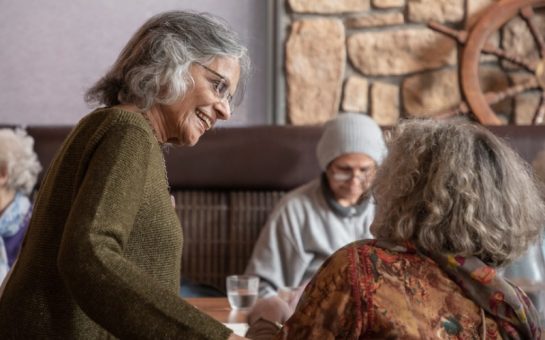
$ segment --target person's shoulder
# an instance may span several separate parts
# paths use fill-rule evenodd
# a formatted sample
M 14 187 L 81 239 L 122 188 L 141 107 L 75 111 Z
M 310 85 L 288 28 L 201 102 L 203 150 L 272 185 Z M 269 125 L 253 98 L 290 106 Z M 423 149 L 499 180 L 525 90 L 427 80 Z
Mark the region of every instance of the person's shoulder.
M 332 256 L 344 257 L 355 254 L 359 254 L 358 256 L 380 253 L 391 253 L 392 255 L 396 255 L 403 256 L 404 252 L 399 252 L 394 249 L 386 248 L 380 245 L 379 241 L 375 239 L 362 239 L 350 243 L 342 247 L 335 252 Z
M 293 189 L 285 194 L 279 202 L 278 206 L 294 204 L 310 200 L 313 195 L 314 195 L 315 191 L 320 189 L 320 178 L 316 178 L 300 186 Z
M 313 204 L 314 200 L 314 192 L 317 185 L 319 190 L 319 179 L 314 179 L 284 194 L 275 205 L 269 217 L 271 221 L 277 220 L 281 216 L 290 216 L 293 218 L 295 216 L 301 217 L 307 214 L 305 212 L 316 209 Z
M 412 243 L 408 242 L 401 244 L 394 243 L 383 240 L 370 239 L 356 241 L 349 244 L 340 249 L 338 252 L 341 252 L 355 254 L 361 259 L 369 257 L 377 268 L 382 266 L 389 267 L 397 263 L 411 263 L 416 266 L 433 261 L 418 251 Z
M 301 219 L 315 209 L 312 203 L 313 199 L 312 196 L 313 188 L 317 185 L 315 179 L 292 190 L 283 195 L 277 202 L 269 215 L 267 224 L 273 226 L 276 228 L 280 227 L 283 228 L 296 228 L 298 229 L 302 222 Z M 280 221 L 286 219 L 292 222 L 298 220 L 298 222 L 292 223 L 277 223 Z
M 316 188 L 320 188 L 320 178 L 319 177 L 313 179 L 308 182 L 301 185 L 293 189 L 287 193 L 287 197 L 293 196 L 291 197 L 303 196 L 308 195 L 310 191 L 311 192 L 315 190 Z
M 354 241 L 352 242 L 347 244 L 338 250 L 339 251 L 343 250 L 362 249 L 364 248 L 369 249 L 375 249 L 379 248 L 377 245 L 377 240 L 375 239 L 363 239 L 361 240 Z
M 124 110 L 120 108 L 114 107 L 106 107 L 102 108 L 99 108 L 87 115 L 84 119 L 89 120 L 93 120 L 96 122 L 100 121 L 105 125 L 109 124 L 113 126 L 134 126 L 144 128 L 147 123 L 145 119 L 141 113 L 138 113 Z
M 354 265 L 360 261 L 363 254 L 368 250 L 375 248 L 374 241 L 376 240 L 359 240 L 348 244 L 335 251 L 332 255 L 327 258 L 322 265 L 322 270 L 329 273 L 334 272 L 336 273 L 351 272 Z
M 92 152 L 100 145 L 104 148 L 109 148 L 114 152 L 118 152 L 121 145 L 124 145 L 123 150 L 134 149 L 150 150 L 156 142 L 151 129 L 142 115 L 137 113 L 124 111 L 114 108 L 99 108 L 84 116 L 73 129 L 67 138 L 64 143 L 78 150 L 82 148 Z
M 358 252 L 362 250 L 363 249 L 371 249 L 375 247 L 374 245 L 375 241 L 376 240 L 369 239 L 365 239 L 363 240 L 358 240 L 347 244 L 336 251 L 335 253 L 343 253 Z
M 115 107 L 106 107 L 102 108 L 98 108 L 88 114 L 80 120 L 75 129 L 76 130 L 81 132 L 88 131 L 83 134 L 92 134 L 92 139 L 101 139 L 105 136 L 111 133 L 121 134 L 129 139 L 129 134 L 136 134 L 141 137 L 148 136 L 151 140 L 152 138 L 151 130 L 142 114 L 123 110 Z

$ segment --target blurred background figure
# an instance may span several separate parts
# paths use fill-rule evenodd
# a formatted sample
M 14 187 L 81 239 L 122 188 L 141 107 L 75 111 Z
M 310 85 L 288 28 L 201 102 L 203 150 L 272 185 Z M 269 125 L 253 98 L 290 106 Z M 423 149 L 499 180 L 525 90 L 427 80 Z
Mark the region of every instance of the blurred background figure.
M 337 117 L 327 122 L 316 149 L 316 155 L 322 171 L 321 176 L 295 189 L 284 196 L 273 210 L 254 247 L 253 253 L 246 270 L 246 274 L 260 276 L 260 297 L 270 297 L 275 295 L 279 289 L 290 287 L 295 289 L 302 288 L 316 272 L 327 257 L 343 246 L 358 239 L 372 238 L 369 228 L 374 218 L 375 208 L 370 189 L 374 179 L 376 170 L 387 153 L 381 129 L 373 119 L 367 115 L 354 113 L 340 113 Z
M 2 282 L 18 255 L 24 236 L 26 232 L 32 211 L 31 194 L 37 179 L 41 166 L 33 149 L 34 141 L 24 130 L 7 129 L 0 129 L 0 283 Z
M 525 255 L 505 268 L 502 273 L 505 277 L 518 285 L 526 292 L 536 307 L 540 315 L 542 324 L 545 324 L 545 235 L 544 233 L 538 243 L 530 246 Z M 536 177 L 542 182 L 542 191 L 545 187 L 545 149 L 539 153 L 532 163 Z
M 249 339 L 321 339 L 326 338 L 359 339 L 363 338 L 384 339 L 454 338 L 461 339 L 542 339 L 543 331 L 538 312 L 521 289 L 497 274 L 497 269 L 513 262 L 538 241 L 545 226 L 545 206 L 538 186 L 527 164 L 508 146 L 484 127 L 456 119 L 451 121 L 414 120 L 403 123 L 397 128 L 389 145 L 389 154 L 378 171 L 373 191 L 378 209 L 371 230 L 376 239 L 357 241 L 341 249 L 328 259 L 307 286 L 293 315 L 285 323 L 280 332 L 275 332 L 276 325 L 268 311 L 280 309 L 257 303 L 251 315 Z

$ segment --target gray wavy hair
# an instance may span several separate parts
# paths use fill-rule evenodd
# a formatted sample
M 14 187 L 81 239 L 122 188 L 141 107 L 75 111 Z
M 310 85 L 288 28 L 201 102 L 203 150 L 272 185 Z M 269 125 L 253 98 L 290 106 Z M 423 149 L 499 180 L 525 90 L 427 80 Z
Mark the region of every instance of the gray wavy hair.
M 396 242 L 413 241 L 420 248 L 431 253 L 446 253 L 464 256 L 476 256 L 489 265 L 496 266 L 506 265 L 527 250 L 528 246 L 539 238 L 545 224 L 545 206 L 538 182 L 533 176 L 530 166 L 525 162 L 509 147 L 485 128 L 465 121 L 457 119 L 450 121 L 414 120 L 403 123 L 392 133 L 389 154 L 378 172 L 374 185 L 374 191 L 377 202 L 377 214 L 371 230 L 376 237 Z
M 27 195 L 31 193 L 37 180 L 38 175 L 42 168 L 36 154 L 33 149 L 34 141 L 32 137 L 28 135 L 24 130 L 0 129 L 0 171 L 7 171 L 7 188 L 19 191 Z
M 85 99 L 89 104 L 97 103 L 109 106 L 120 104 L 133 104 L 145 111 L 156 103 L 169 104 L 183 96 L 194 83 L 189 73 L 189 67 L 193 63 L 209 64 L 215 57 L 229 57 L 238 60 L 240 67 L 240 78 L 235 95 L 235 103 L 239 104 L 242 99 L 250 68 L 250 61 L 247 49 L 240 42 L 235 32 L 221 19 L 206 13 L 196 13 L 185 11 L 169 11 L 150 18 L 131 38 L 108 73 L 86 92 Z

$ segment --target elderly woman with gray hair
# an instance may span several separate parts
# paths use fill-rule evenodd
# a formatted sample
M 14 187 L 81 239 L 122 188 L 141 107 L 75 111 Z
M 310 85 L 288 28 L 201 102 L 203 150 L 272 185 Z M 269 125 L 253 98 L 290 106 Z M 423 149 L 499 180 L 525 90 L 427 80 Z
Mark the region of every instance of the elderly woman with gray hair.
M 223 21 L 211 15 L 172 10 L 152 17 L 134 34 L 110 70 L 87 94 L 87 100 L 102 106 L 83 118 L 71 132 L 53 161 L 41 186 L 25 243 L 0 299 L 0 339 L 34 339 L 38 338 L 87 339 L 109 338 L 140 339 L 236 339 L 230 329 L 202 313 L 178 297 L 182 248 L 182 231 L 170 197 L 162 148 L 166 143 L 191 146 L 219 120 L 230 119 L 235 97 L 240 99 L 249 68 L 248 53 L 235 34 Z
M 513 261 L 541 236 L 545 220 L 545 206 L 529 167 L 506 145 L 485 128 L 459 120 L 451 121 L 416 120 L 404 123 L 393 132 L 388 155 L 378 171 L 373 191 L 377 202 L 377 210 L 371 230 L 376 239 L 359 241 L 346 246 L 330 257 L 308 285 L 293 315 L 276 334 L 276 324 L 262 318 L 252 323 L 248 337 L 254 339 L 359 339 L 363 338 L 404 339 L 451 339 L 543 339 L 543 329 L 535 308 L 521 289 L 497 275 L 497 268 Z
M 3 281 L 17 256 L 29 222 L 32 211 L 32 204 L 29 197 L 37 180 L 37 176 L 41 170 L 41 166 L 33 149 L 34 141 L 24 130 L 0 129 L 0 283 Z

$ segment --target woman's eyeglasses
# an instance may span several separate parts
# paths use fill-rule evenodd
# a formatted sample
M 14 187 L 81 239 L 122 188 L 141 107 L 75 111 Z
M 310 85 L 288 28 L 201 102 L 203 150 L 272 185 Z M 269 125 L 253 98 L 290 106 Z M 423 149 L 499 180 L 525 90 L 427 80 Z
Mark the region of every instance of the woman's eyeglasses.
M 375 172 L 375 168 L 371 168 L 364 170 L 356 170 L 358 171 L 349 170 L 331 169 L 330 175 L 333 180 L 341 182 L 345 182 L 351 180 L 355 178 L 363 182 L 368 180 L 367 179 Z
M 234 109 L 233 100 L 233 96 L 229 92 L 228 79 L 223 76 L 219 73 L 212 69 L 198 62 L 195 62 L 206 70 L 215 75 L 219 79 L 211 81 L 214 90 L 218 99 L 222 100 L 227 100 L 231 113 L 232 113 Z

